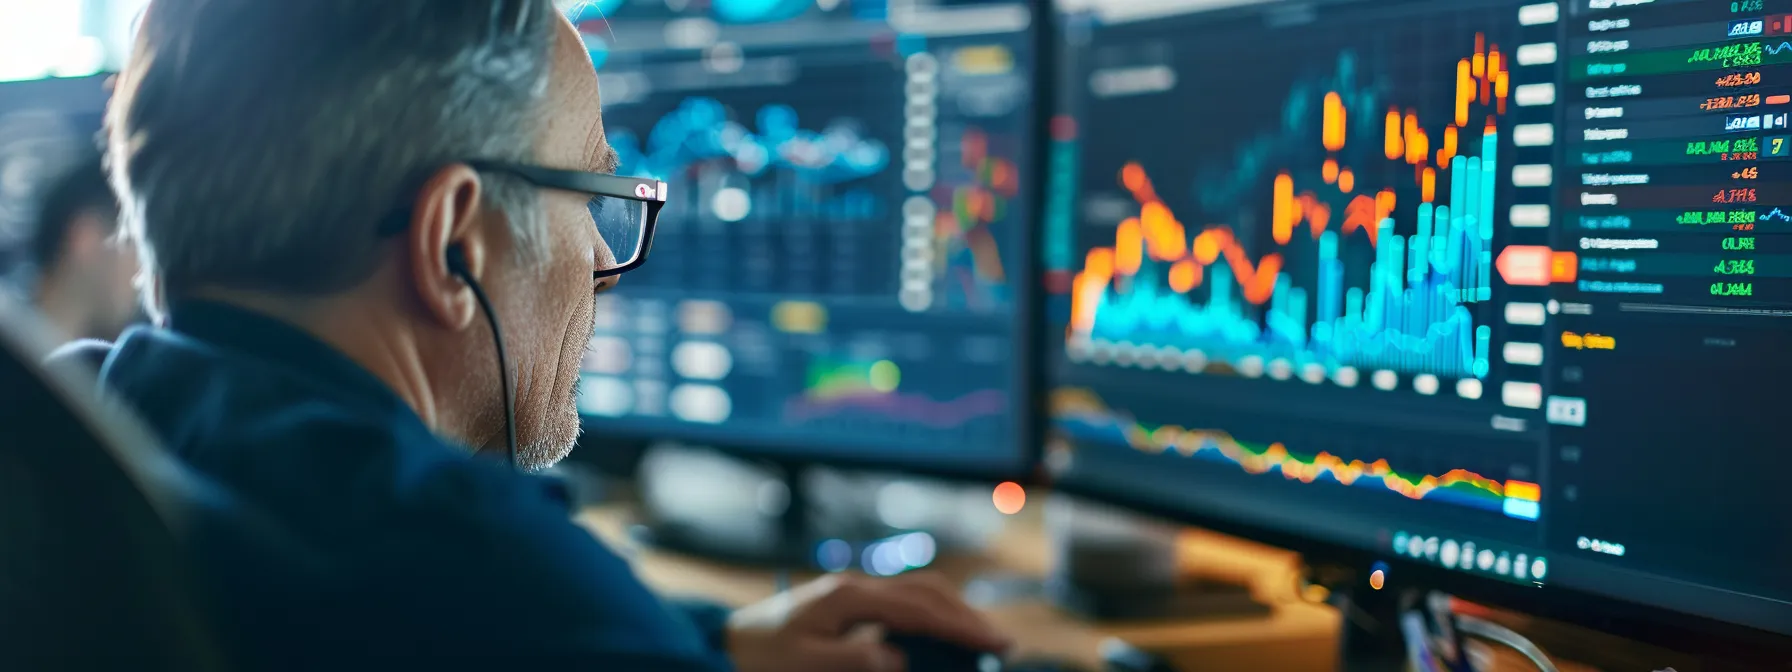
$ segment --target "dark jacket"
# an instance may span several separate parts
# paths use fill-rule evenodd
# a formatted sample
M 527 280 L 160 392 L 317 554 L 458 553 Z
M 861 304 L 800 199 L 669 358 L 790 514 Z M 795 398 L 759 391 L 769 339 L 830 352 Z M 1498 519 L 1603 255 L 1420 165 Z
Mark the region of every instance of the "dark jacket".
M 526 669 L 518 661 L 540 661 L 562 670 L 728 670 L 719 635 L 726 613 L 714 607 L 665 603 L 640 583 L 623 560 L 570 520 L 568 500 L 556 481 L 512 472 L 500 461 L 478 457 L 437 437 L 403 401 L 365 369 L 295 327 L 246 311 L 214 303 L 176 305 L 167 329 L 133 328 L 113 347 L 100 372 L 102 387 L 141 415 L 176 455 L 276 521 L 309 550 L 305 566 L 225 567 L 212 571 L 232 614 L 231 637 L 255 658 L 248 669 L 318 669 L 316 665 L 405 658 L 442 668 Z M 91 346 L 63 354 L 70 359 L 95 359 Z

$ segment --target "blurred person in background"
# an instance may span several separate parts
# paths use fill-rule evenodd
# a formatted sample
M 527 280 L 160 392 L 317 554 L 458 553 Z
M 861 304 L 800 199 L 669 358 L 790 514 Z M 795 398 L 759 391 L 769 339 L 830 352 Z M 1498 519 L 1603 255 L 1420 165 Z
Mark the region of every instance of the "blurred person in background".
M 545 658 L 569 669 L 863 672 L 904 669 L 902 654 L 859 626 L 878 625 L 992 651 L 1009 644 L 949 587 L 926 575 L 880 580 L 833 576 L 731 614 L 709 605 L 664 602 L 641 583 L 622 559 L 575 523 L 558 484 L 474 454 L 517 447 L 517 466 L 539 470 L 568 455 L 580 430 L 574 395 L 580 361 L 595 326 L 595 295 L 613 285 L 633 254 L 600 235 L 598 211 L 627 202 L 593 184 L 616 184 L 616 156 L 604 137 L 595 69 L 577 31 L 549 0 L 156 0 L 148 11 L 108 115 L 112 176 L 147 273 L 148 302 L 165 327 L 132 329 L 113 348 L 101 384 L 140 414 L 172 450 L 292 531 L 318 558 L 305 566 L 227 567 L 207 573 L 226 587 L 229 635 L 260 669 L 316 669 L 324 661 L 424 658 L 436 669 Z M 653 187 L 638 183 L 628 194 L 653 199 Z
M 132 282 L 138 268 L 135 249 L 117 236 L 118 205 L 98 155 L 76 162 L 72 168 L 45 185 L 35 226 L 30 237 L 27 260 L 33 270 L 28 289 L 33 304 L 64 339 L 112 340 L 139 315 L 136 291 Z

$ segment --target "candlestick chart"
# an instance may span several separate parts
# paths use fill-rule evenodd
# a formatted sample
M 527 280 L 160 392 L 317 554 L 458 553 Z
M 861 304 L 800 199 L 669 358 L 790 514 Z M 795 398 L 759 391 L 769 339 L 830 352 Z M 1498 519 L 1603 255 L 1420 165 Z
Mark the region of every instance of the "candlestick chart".
M 939 280 L 946 286 L 949 303 L 974 310 L 986 310 L 1008 306 L 1011 298 L 1007 267 L 1003 260 L 1003 247 L 998 241 L 1012 235 L 1007 228 L 1016 226 L 1017 204 L 1020 188 L 1020 173 L 1012 157 L 1017 148 L 996 146 L 991 143 L 1017 144 L 1018 138 L 994 138 L 985 130 L 971 126 L 961 134 L 957 147 L 958 161 L 945 167 L 946 178 L 937 189 L 942 205 L 936 216 L 934 237 L 940 263 Z
M 1501 185 L 1502 126 L 1510 92 L 1510 56 L 1482 33 L 1465 32 L 1443 56 L 1408 66 L 1409 80 L 1364 71 L 1365 58 L 1350 47 L 1335 52 L 1325 75 L 1293 81 L 1278 112 L 1255 133 L 1226 135 L 1232 147 L 1221 149 L 1209 135 L 1191 160 L 1210 164 L 1185 185 L 1154 180 L 1156 173 L 1177 171 L 1192 158 L 1141 147 L 1107 175 L 1130 203 L 1125 217 L 1092 239 L 1072 280 L 1069 343 L 1159 353 L 1196 353 L 1206 362 L 1232 365 L 1265 360 L 1332 375 L 1347 367 L 1465 378 L 1487 377 L 1492 334 L 1481 307 L 1491 301 L 1495 220 Z M 1191 134 L 1227 133 L 1219 126 Z

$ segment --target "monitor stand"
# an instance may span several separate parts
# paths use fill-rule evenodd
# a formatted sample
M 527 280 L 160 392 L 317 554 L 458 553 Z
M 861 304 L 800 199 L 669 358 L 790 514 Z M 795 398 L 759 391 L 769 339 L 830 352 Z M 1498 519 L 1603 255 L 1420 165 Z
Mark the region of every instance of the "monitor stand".
M 1454 600 L 1442 593 L 1423 593 L 1418 588 L 1376 590 L 1355 581 L 1332 591 L 1332 602 L 1342 614 L 1339 641 L 1339 669 L 1343 672 L 1404 672 L 1411 669 L 1469 670 L 1485 667 L 1467 644 L 1471 638 L 1493 646 L 1509 648 L 1542 672 L 1556 672 L 1557 668 L 1549 655 L 1526 636 L 1482 617 L 1454 611 Z M 1439 664 L 1415 664 L 1415 660 L 1435 661 Z
M 831 571 L 859 566 L 865 548 L 891 536 L 893 531 L 873 521 L 829 518 L 815 504 L 806 464 L 784 462 L 750 463 L 703 449 L 656 446 L 645 456 L 637 479 L 642 501 L 640 523 L 629 530 L 634 539 L 650 546 L 736 565 L 776 569 Z
M 1059 495 L 1046 502 L 1046 526 L 1054 558 L 1046 580 L 996 575 L 977 579 L 968 591 L 972 601 L 988 605 L 1029 598 L 1044 598 L 1071 613 L 1099 622 L 1238 619 L 1268 617 L 1272 608 L 1256 599 L 1249 585 L 1239 581 L 1187 576 L 1180 565 L 1177 547 L 1179 530 L 1174 526 L 1143 520 L 1127 512 L 1075 500 Z
M 1402 672 L 1408 668 L 1408 652 L 1400 621 L 1403 601 L 1409 605 L 1416 597 L 1393 590 L 1373 590 L 1353 583 L 1349 588 L 1333 589 L 1331 603 L 1341 612 L 1338 663 L 1340 672 Z

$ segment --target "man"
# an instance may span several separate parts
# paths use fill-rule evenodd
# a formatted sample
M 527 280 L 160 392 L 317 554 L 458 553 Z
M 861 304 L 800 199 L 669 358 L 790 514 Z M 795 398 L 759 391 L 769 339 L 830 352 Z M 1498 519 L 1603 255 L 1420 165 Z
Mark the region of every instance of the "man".
M 33 303 L 61 338 L 113 340 L 137 315 L 136 292 L 131 281 L 137 269 L 134 249 L 120 242 L 116 235 L 118 207 L 98 155 L 81 161 L 45 186 L 28 250 L 33 279 L 29 288 Z
M 101 383 L 135 408 L 179 455 L 265 512 L 315 552 L 285 566 L 236 569 L 231 636 L 258 655 L 251 667 L 306 668 L 385 656 L 424 656 L 431 666 L 491 666 L 493 658 L 551 658 L 571 669 L 895 670 L 902 656 L 858 627 L 873 623 L 994 651 L 1007 643 L 945 587 L 924 578 L 825 581 L 730 615 L 663 603 L 636 580 L 623 561 L 574 524 L 550 483 L 472 453 L 504 451 L 507 390 L 513 392 L 518 463 L 529 470 L 551 465 L 570 451 L 580 428 L 573 398 L 580 357 L 593 329 L 595 294 L 613 285 L 619 255 L 595 228 L 593 192 L 539 186 L 541 171 L 608 173 L 616 161 L 604 138 L 594 69 L 575 29 L 547 0 L 156 0 L 145 15 L 130 64 L 121 74 L 108 120 L 114 183 L 129 213 L 127 228 L 153 281 L 151 303 L 167 328 L 128 331 L 106 362 Z M 481 304 L 489 298 L 514 384 L 505 380 Z

